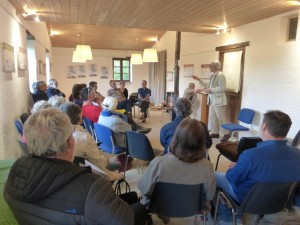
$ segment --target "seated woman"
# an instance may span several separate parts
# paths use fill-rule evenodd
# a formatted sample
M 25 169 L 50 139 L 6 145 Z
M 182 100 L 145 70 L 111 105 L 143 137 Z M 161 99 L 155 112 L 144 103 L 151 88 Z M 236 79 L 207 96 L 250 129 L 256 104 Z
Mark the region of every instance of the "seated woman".
M 149 203 L 156 182 L 164 182 L 182 184 L 198 184 L 203 183 L 206 196 L 206 200 L 212 200 L 215 195 L 216 183 L 214 173 L 213 164 L 203 157 L 205 149 L 205 133 L 202 124 L 195 119 L 185 118 L 177 127 L 173 138 L 170 147 L 171 154 L 157 157 L 151 161 L 143 176 L 138 183 L 138 187 L 141 191 L 142 197 L 141 203 L 145 205 Z
M 59 107 L 60 110 L 68 115 L 70 119 L 74 129 L 73 136 L 75 141 L 75 145 L 74 156 L 79 156 L 85 158 L 99 168 L 105 172 L 108 176 L 109 180 L 114 180 L 123 178 L 123 174 L 117 173 L 112 170 L 121 170 L 121 164 L 116 161 L 109 161 L 109 159 L 105 157 L 102 153 L 98 148 L 92 136 L 84 130 L 84 128 L 80 125 L 82 122 L 81 107 L 73 103 L 65 103 Z
M 176 115 L 175 119 L 171 122 L 166 124 L 161 128 L 160 135 L 160 140 L 161 144 L 164 148 L 164 150 L 163 154 L 169 153 L 168 152 L 168 148 L 170 145 L 171 140 L 175 132 L 176 127 L 179 125 L 182 120 L 190 116 L 192 112 L 191 102 L 189 99 L 185 98 L 178 98 L 176 102 L 175 103 L 174 112 L 175 110 Z M 207 127 L 204 123 L 200 121 L 203 127 L 205 136 L 205 145 L 206 149 L 210 148 L 212 144 L 212 140 L 209 134 Z
M 102 110 L 101 106 L 97 106 L 92 104 L 96 96 L 95 92 L 93 89 L 87 88 L 83 88 L 80 92 L 81 97 L 83 101 L 82 110 L 82 116 L 86 117 L 92 121 L 94 123 L 96 123 L 97 122 L 99 117 Z
M 116 98 L 112 97 L 106 97 L 103 102 L 102 104 L 103 110 L 100 115 L 98 122 L 100 124 L 105 126 L 109 128 L 113 131 L 113 136 L 115 143 L 117 146 L 127 148 L 125 132 L 133 130 L 132 126 L 127 122 L 124 121 L 120 116 L 115 113 L 116 109 L 117 109 L 118 101 Z

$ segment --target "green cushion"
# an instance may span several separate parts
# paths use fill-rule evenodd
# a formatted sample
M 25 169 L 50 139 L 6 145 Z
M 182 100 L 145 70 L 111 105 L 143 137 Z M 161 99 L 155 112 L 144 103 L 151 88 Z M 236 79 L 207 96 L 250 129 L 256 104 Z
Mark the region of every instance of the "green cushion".
M 13 215 L 13 214 L 9 208 L 3 197 L 3 195 L 4 185 L 9 173 L 11 167 L 14 162 L 14 160 L 0 160 L 0 203 L 0 210 L 1 214 L 0 219 L 0 224 L 11 225 L 13 225 L 18 224 Z

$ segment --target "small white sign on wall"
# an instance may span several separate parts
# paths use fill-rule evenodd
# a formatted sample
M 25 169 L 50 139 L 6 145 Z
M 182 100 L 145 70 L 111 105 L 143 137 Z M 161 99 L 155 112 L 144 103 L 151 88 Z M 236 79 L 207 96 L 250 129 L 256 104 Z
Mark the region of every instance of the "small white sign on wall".
M 184 64 L 184 72 L 183 76 L 188 77 L 192 77 L 194 74 L 194 64 Z

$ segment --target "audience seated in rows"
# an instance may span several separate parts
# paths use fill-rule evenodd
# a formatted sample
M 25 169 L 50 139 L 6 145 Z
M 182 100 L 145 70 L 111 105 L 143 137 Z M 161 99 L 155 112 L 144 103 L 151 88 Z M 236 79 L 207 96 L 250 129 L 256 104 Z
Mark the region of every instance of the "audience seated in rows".
M 92 103 L 94 100 L 95 96 L 95 92 L 93 89 L 87 88 L 83 88 L 80 93 L 81 97 L 83 101 L 82 112 L 82 116 L 86 117 L 92 121 L 94 123 L 96 123 L 97 122 L 103 107 L 94 105 Z
M 205 146 L 205 132 L 203 126 L 199 121 L 189 118 L 185 118 L 177 127 L 174 136 L 170 145 L 170 150 L 171 154 L 157 157 L 151 161 L 147 169 L 138 183 L 138 187 L 141 191 L 142 197 L 141 203 L 145 205 L 148 204 L 155 186 L 156 182 L 162 182 L 182 184 L 198 184 L 203 183 L 207 201 L 208 200 L 212 200 L 215 195 L 216 184 L 214 174 L 213 164 L 207 160 L 209 159 L 204 158 Z M 206 204 L 208 208 L 210 204 Z
M 118 100 L 117 110 L 118 109 L 125 109 L 128 117 L 132 117 L 132 106 L 130 101 L 126 99 L 124 95 L 120 89 L 116 87 L 116 82 L 114 80 L 110 80 L 109 85 L 110 83 L 111 89 L 108 90 L 107 95 L 107 96 L 114 97 Z
M 118 173 L 113 171 L 121 169 L 121 164 L 116 161 L 111 161 L 106 157 L 104 155 L 101 150 L 99 150 L 95 141 L 91 135 L 81 126 L 82 120 L 81 108 L 77 105 L 73 103 L 63 103 L 59 108 L 62 112 L 66 113 L 69 117 L 73 126 L 73 135 L 75 143 L 74 155 L 85 158 L 99 168 L 105 172 L 108 176 L 109 180 L 113 181 L 114 180 L 124 178 L 123 174 Z
M 169 153 L 168 152 L 168 148 L 170 145 L 172 139 L 175 132 L 176 127 L 180 124 L 182 120 L 190 116 L 192 112 L 191 102 L 189 99 L 185 98 L 178 98 L 176 102 L 175 103 L 174 112 L 175 110 L 176 115 L 175 119 L 171 122 L 166 124 L 161 128 L 160 135 L 160 142 L 163 147 L 164 147 L 164 151 L 163 154 Z M 210 148 L 212 144 L 212 140 L 209 134 L 207 127 L 204 123 L 200 121 L 201 125 L 203 126 L 205 137 L 205 145 L 206 149 Z
M 24 132 L 27 139 L 27 144 L 31 157 L 22 157 L 16 160 L 11 169 L 4 190 L 4 197 L 19 224 L 77 224 L 136 225 L 140 225 L 145 224 L 145 216 L 141 218 L 141 210 L 147 217 L 147 212 L 140 203 L 136 203 L 130 206 L 116 195 L 110 183 L 105 177 L 91 173 L 90 167 L 80 167 L 72 164 L 75 144 L 73 136 L 73 127 L 68 116 L 55 108 L 47 108 L 31 115 L 26 122 L 24 126 Z
M 33 100 L 35 104 L 38 101 L 43 100 L 48 101 L 49 98 L 48 97 L 46 92 L 47 88 L 47 86 L 45 82 L 46 81 L 37 81 L 35 84 L 36 91 L 33 94 Z
M 138 89 L 138 94 L 139 106 L 141 109 L 141 115 L 140 119 L 142 123 L 144 123 L 146 122 L 146 118 L 148 117 L 147 113 L 148 107 L 149 109 L 150 101 L 151 91 L 148 87 L 147 89 L 147 82 L 146 80 L 142 80 L 142 87 Z
M 49 84 L 46 92 L 48 97 L 49 98 L 53 96 L 60 96 L 64 98 L 65 98 L 65 94 L 58 89 L 57 86 L 58 88 L 58 83 L 56 79 L 50 79 L 49 82 Z
M 288 115 L 280 111 L 275 110 L 273 111 L 269 111 L 264 114 L 263 122 L 260 129 L 260 137 L 262 138 L 263 142 L 258 143 L 256 147 L 243 152 L 240 156 L 235 166 L 231 168 L 225 173 L 216 172 L 217 187 L 218 186 L 228 193 L 234 199 L 238 202 L 242 202 L 242 201 L 246 195 L 255 184 L 259 182 L 300 182 L 300 151 L 296 148 L 287 145 L 287 141 L 285 138 L 291 126 L 292 122 Z

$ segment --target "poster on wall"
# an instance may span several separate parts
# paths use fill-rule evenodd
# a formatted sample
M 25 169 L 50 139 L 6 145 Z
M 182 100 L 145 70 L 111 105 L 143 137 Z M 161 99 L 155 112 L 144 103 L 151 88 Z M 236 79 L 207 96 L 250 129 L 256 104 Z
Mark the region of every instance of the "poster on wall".
M 14 47 L 9 45 L 4 42 L 3 43 L 3 72 L 15 72 L 15 66 L 14 51 Z
M 205 79 L 210 79 L 211 75 L 210 64 L 201 64 L 201 71 L 200 78 Z
M 166 76 L 166 80 L 169 81 L 173 81 L 173 72 L 171 71 L 167 71 Z
M 78 65 L 78 77 L 81 78 L 85 78 L 86 76 L 86 65 Z
M 89 67 L 89 76 L 92 77 L 97 76 L 97 65 L 95 64 L 90 64 Z
M 192 77 L 194 74 L 194 64 L 184 64 L 184 72 L 183 76 L 186 77 Z
M 38 60 L 38 68 L 39 74 L 43 74 L 44 72 L 43 61 L 42 60 Z
M 105 79 L 109 78 L 108 77 L 108 67 L 103 66 L 102 68 L 101 66 L 100 74 L 100 78 Z
M 76 78 L 76 75 L 75 77 L 76 73 L 76 66 L 72 65 L 71 66 L 67 66 L 67 78 Z
M 27 70 L 27 55 L 25 50 L 21 48 L 19 48 L 18 55 L 18 70 L 25 71 Z
M 226 78 L 226 90 L 238 93 L 240 89 L 240 83 L 241 69 L 242 51 L 238 51 L 234 52 L 228 52 L 224 54 L 223 69 L 223 73 Z

